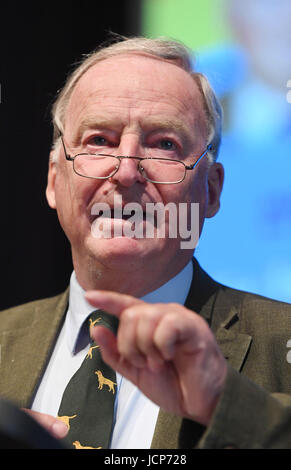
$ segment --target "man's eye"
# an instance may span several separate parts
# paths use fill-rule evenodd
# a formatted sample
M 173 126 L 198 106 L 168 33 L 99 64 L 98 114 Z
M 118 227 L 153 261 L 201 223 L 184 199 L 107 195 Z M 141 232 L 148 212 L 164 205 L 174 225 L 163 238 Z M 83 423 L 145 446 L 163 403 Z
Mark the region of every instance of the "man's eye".
M 106 145 L 108 143 L 106 139 L 104 137 L 100 136 L 95 136 L 92 140 L 93 143 L 98 146 L 102 145 Z
M 161 149 L 166 150 L 171 150 L 175 149 L 175 144 L 170 140 L 162 140 L 159 145 Z

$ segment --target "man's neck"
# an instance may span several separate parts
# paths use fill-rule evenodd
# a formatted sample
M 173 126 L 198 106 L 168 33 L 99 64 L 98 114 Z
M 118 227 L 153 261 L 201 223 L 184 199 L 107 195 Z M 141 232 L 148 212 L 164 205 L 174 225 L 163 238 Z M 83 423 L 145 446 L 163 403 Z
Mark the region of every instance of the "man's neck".
M 157 266 L 142 268 L 138 268 L 129 266 L 127 270 L 109 269 L 103 266 L 99 266 L 94 262 L 88 262 L 85 271 L 78 263 L 74 262 L 74 267 L 77 279 L 80 285 L 85 291 L 92 290 L 110 290 L 134 296 L 140 298 L 158 289 L 180 273 L 189 263 L 193 257 L 191 257 L 175 267 L 170 264 L 167 267 Z

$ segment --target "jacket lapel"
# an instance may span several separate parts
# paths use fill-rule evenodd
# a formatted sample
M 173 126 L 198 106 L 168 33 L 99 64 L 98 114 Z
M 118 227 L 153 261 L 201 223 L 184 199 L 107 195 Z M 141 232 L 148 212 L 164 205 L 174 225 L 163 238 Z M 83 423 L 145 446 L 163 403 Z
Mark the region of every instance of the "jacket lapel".
M 192 284 L 186 301 L 185 306 L 199 314 L 208 322 L 215 334 L 216 339 L 221 350 L 224 356 L 233 368 L 240 371 L 249 349 L 252 339 L 249 335 L 243 334 L 238 331 L 240 312 L 241 307 L 239 303 L 238 296 L 234 294 L 230 296 L 225 292 L 228 289 L 216 282 L 207 275 L 201 268 L 196 259 L 193 259 L 194 269 L 194 274 Z M 151 448 L 158 449 L 168 448 L 169 449 L 182 447 L 187 448 L 191 448 L 203 430 L 203 427 L 196 423 L 185 420 L 180 417 L 172 415 L 161 410 L 159 414 L 152 442 Z M 189 425 L 191 428 L 191 442 L 189 442 Z
M 239 317 L 238 313 L 233 309 L 229 316 L 221 325 L 216 332 L 215 336 L 219 346 L 225 358 L 228 362 L 235 370 L 240 371 L 244 362 L 252 341 L 252 337 L 246 334 L 239 333 L 237 330 L 238 325 Z M 236 327 L 233 325 L 237 324 Z
M 68 290 L 59 296 L 43 301 L 32 302 L 21 307 L 21 316 L 17 315 L 17 320 L 13 320 L 13 315 L 10 316 L 9 325 L 0 330 L 1 359 L 0 366 L 0 395 L 22 407 L 29 407 L 32 402 L 34 393 L 37 385 L 42 375 L 53 347 L 67 307 L 68 297 Z M 23 322 L 19 323 L 19 318 L 23 318 Z

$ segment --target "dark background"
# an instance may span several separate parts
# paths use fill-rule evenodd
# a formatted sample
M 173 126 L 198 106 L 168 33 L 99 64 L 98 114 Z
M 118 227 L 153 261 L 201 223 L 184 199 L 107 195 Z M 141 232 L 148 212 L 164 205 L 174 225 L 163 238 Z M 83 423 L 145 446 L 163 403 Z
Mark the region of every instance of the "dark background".
M 77 3 L 72 1 L 46 2 L 6 2 L 1 4 L 0 61 L 1 100 L 0 109 L 0 151 L 1 257 L 1 286 L 0 309 L 20 304 L 24 302 L 57 294 L 67 287 L 72 269 L 70 250 L 69 245 L 58 223 L 55 212 L 48 207 L 45 196 L 48 161 L 52 132 L 50 121 L 50 108 L 58 89 L 61 88 L 72 64 L 79 60 L 82 54 L 89 53 L 110 36 L 109 31 L 129 36 L 139 34 L 141 21 L 141 0 L 108 0 L 104 2 L 83 0 Z

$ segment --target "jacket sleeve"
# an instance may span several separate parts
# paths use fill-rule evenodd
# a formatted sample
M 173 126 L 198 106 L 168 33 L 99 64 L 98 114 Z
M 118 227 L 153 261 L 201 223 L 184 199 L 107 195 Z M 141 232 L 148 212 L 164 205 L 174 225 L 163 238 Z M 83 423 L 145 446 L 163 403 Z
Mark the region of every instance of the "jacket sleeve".
M 209 425 L 202 435 L 197 443 L 196 448 L 205 449 L 224 449 L 228 448 L 243 449 L 276 449 L 291 448 L 291 395 L 283 394 L 271 394 L 229 366 L 227 378 L 224 390 L 221 396 L 211 421 Z

